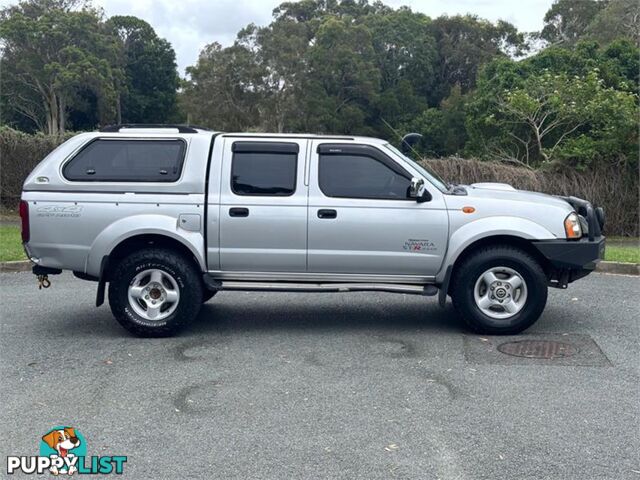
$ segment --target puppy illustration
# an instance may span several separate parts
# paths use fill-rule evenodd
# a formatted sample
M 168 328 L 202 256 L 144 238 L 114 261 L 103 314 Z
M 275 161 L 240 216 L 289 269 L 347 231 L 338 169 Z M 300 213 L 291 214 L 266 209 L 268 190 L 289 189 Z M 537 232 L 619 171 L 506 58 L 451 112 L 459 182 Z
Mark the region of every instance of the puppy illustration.
M 57 451 L 59 455 L 51 455 L 51 459 L 60 457 L 64 459 L 66 457 L 72 458 L 76 456 L 68 452 L 71 450 L 78 447 L 81 443 L 78 437 L 76 436 L 74 428 L 65 427 L 62 429 L 52 431 L 43 436 L 42 439 L 49 447 Z M 55 466 L 51 466 L 50 471 L 53 475 L 64 474 L 73 475 L 77 470 L 76 466 L 72 466 L 67 470 L 66 466 L 59 469 Z

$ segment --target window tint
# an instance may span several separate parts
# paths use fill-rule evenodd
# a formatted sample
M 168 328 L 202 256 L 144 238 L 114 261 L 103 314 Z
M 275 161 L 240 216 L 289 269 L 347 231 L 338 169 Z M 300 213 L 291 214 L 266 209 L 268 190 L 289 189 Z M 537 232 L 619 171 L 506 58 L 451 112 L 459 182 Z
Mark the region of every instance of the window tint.
M 366 156 L 344 154 L 334 155 L 321 155 L 319 159 L 319 187 L 326 196 L 333 197 L 365 198 L 372 199 L 407 199 L 411 180 L 390 169 L 379 161 Z
M 185 142 L 181 140 L 150 140 L 100 139 L 92 142 L 80 151 L 64 168 L 64 176 L 68 179 L 74 181 L 106 181 L 129 182 L 174 182 L 180 177 L 185 151 Z
M 263 152 L 253 152 L 234 152 L 232 162 L 232 190 L 236 195 L 259 196 L 291 196 L 295 191 L 296 185 L 297 153 Z

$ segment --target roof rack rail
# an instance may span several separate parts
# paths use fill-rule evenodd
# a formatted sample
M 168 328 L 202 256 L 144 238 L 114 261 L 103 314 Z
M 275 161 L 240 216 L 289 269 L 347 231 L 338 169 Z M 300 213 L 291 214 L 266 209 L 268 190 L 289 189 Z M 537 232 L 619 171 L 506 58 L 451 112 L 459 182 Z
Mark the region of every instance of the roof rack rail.
M 143 129 L 157 129 L 166 128 L 177 129 L 179 133 L 198 133 L 197 129 L 204 130 L 208 130 L 208 129 L 200 127 L 189 125 L 167 124 L 118 124 L 116 125 L 112 125 L 106 126 L 100 129 L 100 132 L 111 132 L 118 133 L 122 128 Z

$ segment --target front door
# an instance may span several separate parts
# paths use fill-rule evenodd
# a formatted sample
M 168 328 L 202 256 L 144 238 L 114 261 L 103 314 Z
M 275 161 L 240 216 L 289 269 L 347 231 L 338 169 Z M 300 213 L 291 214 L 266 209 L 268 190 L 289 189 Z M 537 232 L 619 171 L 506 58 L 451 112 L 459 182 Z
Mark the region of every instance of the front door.
M 403 164 L 393 159 L 391 153 L 376 146 L 314 141 L 311 149 L 309 193 L 308 272 L 324 273 L 433 276 L 439 271 L 447 247 L 448 219 L 442 193 L 429 183 L 426 184 L 432 197 L 430 201 L 421 204 L 407 195 L 412 176 L 419 176 L 408 163 Z
M 304 180 L 307 140 L 289 139 L 264 139 L 230 138 L 226 137 L 225 141 L 221 176 L 219 217 L 220 221 L 220 268 L 225 271 L 268 272 L 306 272 L 307 226 L 307 189 Z

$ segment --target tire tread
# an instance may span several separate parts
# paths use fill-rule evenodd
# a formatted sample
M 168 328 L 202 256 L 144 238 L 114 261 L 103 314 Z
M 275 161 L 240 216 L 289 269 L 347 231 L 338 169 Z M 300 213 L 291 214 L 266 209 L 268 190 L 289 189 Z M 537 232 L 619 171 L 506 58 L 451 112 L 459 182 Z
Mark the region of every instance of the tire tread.
M 111 310 L 116 320 L 127 330 L 137 336 L 144 337 L 165 337 L 175 335 L 196 317 L 202 304 L 202 283 L 192 261 L 180 253 L 166 248 L 149 248 L 131 253 L 117 264 L 110 279 L 108 296 Z M 145 263 L 156 263 L 161 266 L 165 265 L 174 269 L 184 282 L 184 286 L 180 293 L 180 303 L 174 313 L 168 317 L 164 325 L 151 327 L 137 323 L 128 316 L 125 310 L 128 304 L 127 290 L 131 277 L 130 272 L 134 271 L 137 266 Z
M 455 270 L 452 278 L 450 291 L 454 306 L 469 329 L 476 333 L 506 335 L 519 333 L 533 325 L 542 313 L 546 304 L 547 296 L 547 277 L 542 267 L 535 257 L 521 248 L 506 244 L 496 244 L 483 247 L 467 256 Z M 484 320 L 486 316 L 479 311 L 473 300 L 469 301 L 468 296 L 469 288 L 473 289 L 476 279 L 473 272 L 477 265 L 488 261 L 503 259 L 512 262 L 517 262 L 525 266 L 533 279 L 534 285 L 527 285 L 530 295 L 537 291 L 538 297 L 535 304 L 529 304 L 529 298 L 523 310 L 516 315 L 523 318 L 515 324 L 502 327 L 497 327 L 489 324 Z

